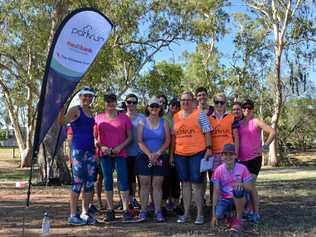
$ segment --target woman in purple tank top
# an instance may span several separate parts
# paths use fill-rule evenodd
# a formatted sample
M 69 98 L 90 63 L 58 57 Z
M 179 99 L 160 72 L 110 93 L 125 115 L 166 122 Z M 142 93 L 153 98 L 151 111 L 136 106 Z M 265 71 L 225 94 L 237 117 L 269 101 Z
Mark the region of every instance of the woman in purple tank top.
M 88 87 L 84 87 L 79 93 L 80 105 L 70 108 L 68 112 L 64 115 L 65 110 L 63 108 L 59 115 L 59 122 L 62 124 L 66 124 L 70 123 L 72 128 L 73 136 L 71 144 L 72 172 L 72 188 L 70 200 L 70 216 L 68 219 L 68 224 L 75 225 L 93 224 L 96 222 L 94 218 L 92 218 L 90 214 L 92 209 L 88 208 L 91 201 L 95 178 L 96 164 L 94 145 L 93 128 L 95 123 L 90 106 L 95 95 L 95 91 Z M 77 206 L 78 198 L 82 189 L 83 187 L 83 202 L 81 215 L 77 215 Z
M 240 144 L 239 149 L 239 161 L 247 167 L 252 176 L 255 182 L 261 168 L 262 160 L 262 152 L 268 152 L 270 143 L 272 142 L 275 136 L 275 130 L 263 121 L 257 118 L 254 118 L 253 110 L 254 110 L 254 102 L 248 99 L 243 102 L 242 105 L 243 118 L 240 122 L 239 133 L 239 140 Z M 258 193 L 254 182 L 255 191 L 253 196 L 253 200 L 254 204 L 253 206 L 254 216 L 258 218 L 255 219 L 259 219 L 258 210 L 259 199 L 258 198 Z M 261 130 L 268 134 L 268 138 L 262 145 L 261 136 Z

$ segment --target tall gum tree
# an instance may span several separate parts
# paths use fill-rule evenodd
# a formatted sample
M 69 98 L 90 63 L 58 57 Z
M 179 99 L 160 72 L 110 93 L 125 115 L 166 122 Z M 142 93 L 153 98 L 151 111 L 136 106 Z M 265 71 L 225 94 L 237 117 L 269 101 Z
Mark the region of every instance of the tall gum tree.
M 295 47 L 303 47 L 307 44 L 301 45 L 305 42 L 315 42 L 314 34 L 315 30 L 315 20 L 311 9 L 316 7 L 312 1 L 290 0 L 245 0 L 245 2 L 256 16 L 269 31 L 268 37 L 272 37 L 273 42 L 274 60 L 272 83 L 273 83 L 273 106 L 273 113 L 271 121 L 271 126 L 275 129 L 278 135 L 278 124 L 281 115 L 283 104 L 283 91 L 284 87 L 282 71 L 284 65 L 282 59 L 285 50 L 290 50 Z M 269 151 L 269 157 L 268 164 L 274 166 L 278 164 L 277 143 L 278 136 L 276 136 L 276 139 L 271 143 Z M 297 32 L 299 28 L 299 35 Z

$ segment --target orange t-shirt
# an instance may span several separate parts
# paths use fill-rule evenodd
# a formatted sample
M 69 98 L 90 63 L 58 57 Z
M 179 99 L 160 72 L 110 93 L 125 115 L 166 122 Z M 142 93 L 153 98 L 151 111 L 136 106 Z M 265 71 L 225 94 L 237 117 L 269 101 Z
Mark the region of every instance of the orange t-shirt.
M 223 119 L 220 120 L 216 119 L 213 115 L 209 116 L 209 121 L 213 129 L 211 132 L 212 150 L 213 153 L 222 153 L 224 145 L 227 144 L 232 144 L 234 143 L 233 138 L 233 134 L 232 127 L 234 120 L 234 116 L 231 114 L 226 114 Z
M 205 150 L 206 148 L 205 138 L 200 126 L 199 120 L 200 110 L 194 110 L 189 116 L 185 118 L 181 117 L 182 111 L 175 114 L 173 118 L 174 123 L 175 143 L 175 154 L 185 156 L 190 156 L 198 153 Z

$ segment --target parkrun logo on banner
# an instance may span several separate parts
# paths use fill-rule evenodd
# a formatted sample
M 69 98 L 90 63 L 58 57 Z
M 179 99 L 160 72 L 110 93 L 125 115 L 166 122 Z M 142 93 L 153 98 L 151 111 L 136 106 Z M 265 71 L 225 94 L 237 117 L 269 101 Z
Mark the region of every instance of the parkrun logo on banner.
M 75 34 L 81 37 L 86 37 L 84 38 L 90 39 L 96 42 L 102 41 L 106 41 L 105 40 L 102 36 L 98 35 L 94 32 L 93 31 L 93 27 L 91 25 L 87 25 L 81 28 L 73 28 L 71 34 Z

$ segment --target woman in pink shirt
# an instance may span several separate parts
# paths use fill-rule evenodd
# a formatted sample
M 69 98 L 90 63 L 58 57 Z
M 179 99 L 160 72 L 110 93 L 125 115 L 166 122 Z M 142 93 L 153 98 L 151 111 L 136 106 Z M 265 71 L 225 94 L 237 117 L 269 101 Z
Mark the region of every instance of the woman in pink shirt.
M 105 221 L 111 221 L 115 218 L 113 208 L 113 170 L 116 170 L 119 181 L 119 187 L 124 210 L 123 217 L 124 221 L 130 219 L 131 217 L 127 209 L 129 191 L 128 193 L 128 189 L 127 153 L 125 150 L 126 145 L 131 142 L 132 136 L 131 131 L 132 125 L 130 120 L 125 113 L 120 113 L 116 110 L 117 102 L 116 96 L 113 94 L 109 94 L 104 97 L 105 103 L 105 112 L 97 115 L 95 118 L 95 142 L 97 149 L 98 147 L 97 153 L 100 158 L 101 167 L 104 179 L 104 183 L 108 209 L 105 216 Z
M 246 166 L 253 177 L 255 182 L 261 168 L 262 158 L 262 152 L 268 152 L 270 143 L 272 142 L 275 136 L 275 130 L 264 122 L 258 118 L 254 118 L 253 110 L 254 110 L 254 102 L 248 99 L 242 103 L 242 110 L 244 118 L 240 121 L 239 134 L 240 145 L 239 150 L 239 159 L 240 163 Z M 255 203 L 253 205 L 253 209 L 255 218 L 253 219 L 259 219 L 258 212 L 258 204 L 259 204 L 257 191 L 256 186 L 254 186 L 255 190 L 253 199 Z M 269 134 L 268 138 L 262 145 L 261 136 L 261 130 Z

